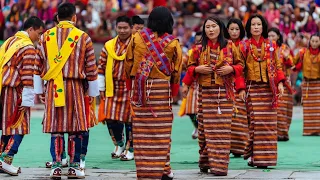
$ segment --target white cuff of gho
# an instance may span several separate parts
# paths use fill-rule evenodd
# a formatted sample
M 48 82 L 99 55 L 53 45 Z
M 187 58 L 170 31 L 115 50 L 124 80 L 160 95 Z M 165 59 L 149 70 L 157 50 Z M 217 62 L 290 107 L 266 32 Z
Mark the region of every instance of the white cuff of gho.
M 105 91 L 106 86 L 105 82 L 106 84 L 105 80 L 105 76 L 100 74 L 98 76 L 98 83 L 99 91 Z
M 94 97 L 99 96 L 100 93 L 98 87 L 98 80 L 93 80 L 95 81 L 88 81 L 89 85 L 88 94 L 89 96 Z
M 24 87 L 22 93 L 22 101 L 21 106 L 30 107 L 34 106 L 35 94 L 34 90 L 35 89 L 31 88 Z

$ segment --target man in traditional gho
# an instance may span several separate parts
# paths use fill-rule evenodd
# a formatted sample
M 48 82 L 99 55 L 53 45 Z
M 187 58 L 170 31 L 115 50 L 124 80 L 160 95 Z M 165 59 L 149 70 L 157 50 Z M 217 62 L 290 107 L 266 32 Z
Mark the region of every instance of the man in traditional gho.
M 136 167 L 138 180 L 147 179 L 169 180 L 173 179 L 173 174 L 171 170 L 170 160 L 171 133 L 173 120 L 172 105 L 172 97 L 177 95 L 178 91 L 182 64 L 182 53 L 178 40 L 171 35 L 172 31 L 173 21 L 172 15 L 168 9 L 164 7 L 155 7 L 148 18 L 148 27 L 139 32 L 134 35 L 132 40 L 128 47 L 125 65 L 126 74 L 128 79 L 134 79 L 131 101 L 132 110 L 133 134 Z
M 139 31 L 143 29 L 144 27 L 144 20 L 138 16 L 133 16 L 132 19 L 133 28 L 132 29 L 132 34 L 134 34 Z
M 0 170 L 1 170 L 10 175 L 17 176 L 21 168 L 13 167 L 12 162 L 15 154 L 17 154 L 19 147 L 25 135 L 30 133 L 30 109 L 34 104 L 34 87 L 33 77 L 36 54 L 36 50 L 33 44 L 38 41 L 44 29 L 44 24 L 40 18 L 34 16 L 27 19 L 24 24 L 23 30 L 18 32 L 7 40 L 4 43 L 1 47 L 0 52 L 0 91 L 1 95 L 0 104 L 1 113 L 0 114 L 0 129 L 2 133 L 0 145 Z
M 40 54 L 39 63 L 42 68 L 38 73 L 41 74 L 41 78 L 47 82 L 45 86 L 45 102 L 46 108 L 43 123 L 43 133 L 51 133 L 51 145 L 50 150 L 52 157 L 52 165 L 50 178 L 61 178 L 62 171 L 61 156 L 63 149 L 63 133 L 69 133 L 68 144 L 68 152 L 70 159 L 69 169 L 67 174 L 68 178 L 85 178 L 85 173 L 81 158 L 82 151 L 83 136 L 92 125 L 92 120 L 94 115 L 92 108 L 95 96 L 99 96 L 97 76 L 97 68 L 92 41 L 88 35 L 74 26 L 76 20 L 76 10 L 74 5 L 70 3 L 62 3 L 58 9 L 58 16 L 59 24 L 55 27 L 46 31 L 40 42 L 39 48 Z
M 100 104 L 99 117 L 99 121 L 106 121 L 109 131 L 111 137 L 115 146 L 114 151 L 110 154 L 113 159 L 119 158 L 122 160 L 133 160 L 134 156 L 133 152 L 132 131 L 132 126 L 130 118 L 130 93 L 126 84 L 126 78 L 124 66 L 124 60 L 126 56 L 127 49 L 132 37 L 132 23 L 130 18 L 126 16 L 121 16 L 116 19 L 116 29 L 118 36 L 105 43 L 105 45 L 102 50 L 99 60 L 99 84 L 100 96 L 102 100 Z M 126 142 L 123 138 L 123 132 L 124 124 L 126 131 Z

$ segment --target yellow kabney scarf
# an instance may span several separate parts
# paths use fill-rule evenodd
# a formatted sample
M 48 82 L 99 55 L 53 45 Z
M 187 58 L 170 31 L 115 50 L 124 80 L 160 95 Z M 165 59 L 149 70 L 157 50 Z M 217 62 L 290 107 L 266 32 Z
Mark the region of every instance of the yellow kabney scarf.
M 7 51 L 5 50 L 11 38 L 5 41 L 0 50 L 0 94 L 1 96 L 2 87 L 2 83 L 3 75 L 2 77 L 3 69 L 4 65 L 7 64 L 14 54 L 20 49 L 24 47 L 29 45 L 33 45 L 33 43 L 29 37 L 25 34 L 22 32 L 20 31 L 15 34 L 15 37 L 19 38 L 19 40 L 17 40 L 9 47 Z
M 49 66 L 50 67 L 48 71 L 42 78 L 42 79 L 47 81 L 54 80 L 54 86 L 55 96 L 54 101 L 55 107 L 61 107 L 65 106 L 65 94 L 62 70 L 64 66 L 76 45 L 81 36 L 84 32 L 78 29 L 72 24 L 66 21 L 61 21 L 57 26 L 49 30 L 45 33 L 45 37 L 47 47 L 47 51 Z M 62 46 L 60 51 L 58 47 L 57 34 L 57 27 L 62 28 L 73 28 Z
M 105 73 L 106 95 L 105 93 L 106 97 L 113 97 L 114 93 L 113 75 L 112 71 L 113 65 L 113 61 L 115 60 L 122 61 L 125 59 L 126 55 L 126 53 L 118 57 L 115 51 L 115 48 L 118 37 L 117 35 L 116 37 L 105 43 L 105 47 L 107 51 L 108 55 L 107 61 L 107 65 Z

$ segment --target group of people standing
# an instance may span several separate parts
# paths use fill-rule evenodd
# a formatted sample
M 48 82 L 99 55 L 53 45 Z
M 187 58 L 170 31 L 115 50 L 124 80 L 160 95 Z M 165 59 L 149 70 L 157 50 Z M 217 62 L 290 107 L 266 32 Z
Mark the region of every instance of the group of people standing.
M 312 35 L 308 47 L 302 49 L 295 57 L 287 45 L 283 43 L 282 36 L 278 28 L 269 28 L 265 18 L 258 14 L 250 16 L 244 28 L 241 19 L 230 19 L 226 28 L 219 18 L 211 17 L 207 18 L 203 25 L 201 37 L 188 53 L 186 73 L 183 79 L 183 88 L 182 93 L 184 97 L 179 115 L 188 114 L 194 123 L 194 112 L 190 111 L 194 106 L 198 106 L 196 114 L 199 148 L 199 165 L 200 171 L 205 173 L 209 172 L 217 176 L 226 176 L 228 171 L 229 157 L 231 152 L 235 157 L 244 157 L 248 162 L 248 166 L 265 168 L 277 165 L 277 141 L 289 141 L 288 133 L 292 117 L 293 103 L 292 95 L 294 91 L 291 86 L 290 71 L 303 71 L 304 76 L 303 93 L 303 106 L 304 118 L 303 135 L 320 135 L 317 113 L 317 101 L 320 97 L 319 90 L 320 61 L 318 61 L 320 44 L 319 33 Z M 243 40 L 246 35 L 247 39 Z
M 1 119 L 0 170 L 16 177 L 21 172 L 21 168 L 12 166 L 13 159 L 25 134 L 30 133 L 30 108 L 34 103 L 35 93 L 46 106 L 43 121 L 43 132 L 51 134 L 50 152 L 53 160 L 45 165 L 51 168 L 50 178 L 61 179 L 63 167 L 69 167 L 67 174 L 68 178 L 85 178 L 85 163 L 89 138 L 89 130 L 99 122 L 106 124 L 115 147 L 110 157 L 114 159 L 119 158 L 124 161 L 135 160 L 137 175 L 137 179 L 153 179 L 170 180 L 174 177 L 170 164 L 171 135 L 173 118 L 172 107 L 172 98 L 178 94 L 182 62 L 182 53 L 179 41 L 172 34 L 174 21 L 169 10 L 164 7 L 154 8 L 148 19 L 147 28 L 143 28 L 144 21 L 136 17 L 136 20 L 123 16 L 118 17 L 116 21 L 117 36 L 105 43 L 97 65 L 91 40 L 87 34 L 75 27 L 77 21 L 75 5 L 68 3 L 63 3 L 58 7 L 57 26 L 42 33 L 45 26 L 39 17 L 30 17 L 24 24 L 23 29 L 6 41 L 0 50 L 0 85 L 2 113 Z M 191 117 L 198 132 L 200 158 L 199 163 L 200 172 L 209 173 L 219 176 L 226 176 L 228 171 L 229 157 L 230 152 L 237 156 L 245 155 L 249 166 L 265 167 L 275 166 L 277 161 L 277 140 L 289 140 L 288 131 L 291 119 L 292 107 L 286 105 L 286 101 L 290 101 L 291 88 L 286 76 L 289 69 L 303 69 L 307 80 L 307 86 L 304 92 L 306 101 L 305 116 L 309 116 L 313 112 L 309 107 L 314 105 L 320 76 L 319 66 L 308 66 L 308 63 L 318 63 L 319 45 L 319 34 L 312 36 L 309 49 L 301 52 L 297 58 L 292 57 L 285 46 L 281 44 L 280 35 L 277 30 L 268 29 L 265 19 L 259 15 L 252 15 L 245 27 L 248 39 L 244 42 L 245 30 L 240 20 L 233 19 L 228 23 L 226 34 L 223 22 L 215 17 L 210 17 L 204 22 L 200 39 L 190 51 L 187 66 L 187 73 L 183 80 L 184 84 L 183 92 L 185 96 L 189 93 L 186 103 L 193 105 Z M 318 132 L 311 129 L 318 122 L 309 117 L 305 123 L 304 135 L 312 135 Z M 98 119 L 95 115 L 95 98 L 100 95 Z M 64 133 L 68 133 L 68 147 L 69 163 L 66 156 Z

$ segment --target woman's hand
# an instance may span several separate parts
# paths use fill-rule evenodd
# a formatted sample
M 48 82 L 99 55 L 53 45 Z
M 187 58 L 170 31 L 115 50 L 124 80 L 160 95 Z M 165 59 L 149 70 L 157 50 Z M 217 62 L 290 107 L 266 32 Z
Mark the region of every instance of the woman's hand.
M 182 88 L 182 94 L 183 98 L 186 98 L 189 90 L 189 87 L 186 85 L 185 84 Z
M 282 97 L 284 93 L 284 89 L 283 84 L 281 81 L 278 85 L 279 95 L 279 97 Z
M 228 65 L 227 66 L 223 66 L 219 68 L 216 72 L 219 76 L 224 76 L 229 74 L 233 72 L 234 72 L 234 70 L 232 66 Z
M 195 68 L 195 72 L 201 74 L 209 74 L 213 73 L 213 71 L 211 67 L 206 65 L 202 65 L 198 66 Z
M 241 90 L 239 93 L 239 98 L 245 102 L 246 98 L 246 94 L 245 90 Z

